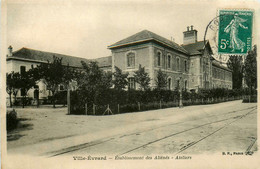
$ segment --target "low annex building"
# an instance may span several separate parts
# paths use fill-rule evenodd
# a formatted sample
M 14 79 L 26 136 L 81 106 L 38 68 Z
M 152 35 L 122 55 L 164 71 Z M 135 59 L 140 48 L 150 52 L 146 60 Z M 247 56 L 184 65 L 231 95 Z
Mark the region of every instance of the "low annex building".
M 47 63 L 48 61 L 52 62 L 54 56 L 59 57 L 57 58 L 62 58 L 62 64 L 66 66 L 67 65 L 72 66 L 70 67 L 81 69 L 82 67 L 81 61 L 83 61 L 87 63 L 91 61 L 95 61 L 98 62 L 99 67 L 100 67 L 105 71 L 111 71 L 111 56 L 94 59 L 90 60 L 90 59 L 81 58 L 77 57 L 54 53 L 41 51 L 27 48 L 22 48 L 14 52 L 12 50 L 14 49 L 10 46 L 9 45 L 8 52 L 6 59 L 7 67 L 7 72 L 19 72 L 21 73 L 27 71 L 32 68 L 42 63 Z M 49 96 L 52 95 L 50 90 L 48 90 L 46 84 L 42 82 L 44 81 L 39 81 L 36 86 L 28 91 L 28 97 L 36 99 L 37 96 L 41 100 L 45 99 Z M 64 86 L 60 83 L 58 91 L 62 91 L 66 90 Z M 21 89 L 17 94 L 17 99 L 21 98 L 22 96 Z M 76 89 L 76 84 L 72 85 L 72 90 Z M 9 106 L 9 99 L 7 99 L 7 103 Z M 36 95 L 35 91 L 39 92 Z
M 151 79 L 151 86 L 153 89 L 156 85 L 157 72 L 161 69 L 168 77 L 168 83 L 167 88 L 173 90 L 178 86 L 190 90 L 196 91 L 200 88 L 208 89 L 211 88 L 225 88 L 232 89 L 232 72 L 226 67 L 222 65 L 214 59 L 209 41 L 197 41 L 197 31 L 192 26 L 187 28 L 187 31 L 183 32 L 183 44 L 180 45 L 159 35 L 147 30 L 142 31 L 108 46 L 111 51 L 112 56 L 105 57 L 94 59 L 91 61 L 97 61 L 101 68 L 106 71 L 114 71 L 114 67 L 117 66 L 125 72 L 129 72 L 129 87 L 135 89 L 139 89 L 133 77 L 134 71 L 138 70 L 139 64 L 145 67 L 145 70 L 148 72 Z M 53 60 L 53 55 L 62 59 L 62 64 L 77 68 L 81 68 L 81 61 L 89 62 L 91 60 L 77 57 L 42 51 L 26 48 L 22 48 L 14 52 L 11 46 L 8 49 L 8 53 L 6 58 L 7 66 L 7 72 L 22 72 L 30 69 L 42 63 L 46 63 Z M 46 99 L 51 93 L 43 82 L 40 81 L 36 87 L 28 92 L 28 97 L 35 98 L 35 89 L 39 90 L 38 99 Z M 63 85 L 60 85 L 59 90 L 66 90 Z M 17 98 L 21 97 L 21 91 L 17 93 Z

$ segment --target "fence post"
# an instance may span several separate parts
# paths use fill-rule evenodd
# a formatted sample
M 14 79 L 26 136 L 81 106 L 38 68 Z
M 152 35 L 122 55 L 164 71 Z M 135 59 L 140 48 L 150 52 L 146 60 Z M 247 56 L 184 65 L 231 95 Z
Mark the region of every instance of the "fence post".
M 85 115 L 87 115 L 87 102 L 85 105 Z
M 95 116 L 95 104 L 93 102 L 93 113 Z
M 120 112 L 120 105 L 118 103 L 118 115 Z
M 71 105 L 70 100 L 70 89 L 68 86 L 67 93 L 67 113 L 70 114 L 70 109 Z
M 140 102 L 138 102 L 138 109 L 140 112 Z

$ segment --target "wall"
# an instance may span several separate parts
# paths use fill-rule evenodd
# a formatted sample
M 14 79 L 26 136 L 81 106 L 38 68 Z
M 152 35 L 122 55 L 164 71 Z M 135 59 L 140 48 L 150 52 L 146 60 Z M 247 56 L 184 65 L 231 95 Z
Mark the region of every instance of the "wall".
M 7 63 L 7 72 L 11 72 L 12 71 L 16 72 L 20 72 L 20 66 L 25 66 L 27 71 L 33 67 L 31 66 L 36 67 L 38 64 L 39 66 L 39 63 L 33 62 L 29 62 L 17 60 L 8 60 Z M 44 81 L 40 81 L 36 84 L 39 86 L 39 99 L 41 99 L 45 98 L 49 95 L 49 91 L 47 91 L 46 85 L 42 82 Z M 28 91 L 27 96 L 30 97 L 34 98 L 34 88 L 33 88 Z M 21 91 L 18 91 L 17 98 L 21 97 Z
M 215 88 L 225 88 L 232 89 L 232 72 L 226 70 L 218 67 L 219 66 L 212 65 L 212 87 Z

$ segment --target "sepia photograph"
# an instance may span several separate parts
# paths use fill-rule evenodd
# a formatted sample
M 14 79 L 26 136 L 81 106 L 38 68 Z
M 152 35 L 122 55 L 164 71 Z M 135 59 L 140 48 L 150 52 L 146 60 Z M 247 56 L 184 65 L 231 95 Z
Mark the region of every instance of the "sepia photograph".
M 78 0 L 74 1 L 30 0 L 26 1 L 12 0 L 3 0 L 1 4 L 1 152 L 3 169 L 73 168 L 242 168 L 258 169 L 257 161 L 259 157 L 258 144 L 258 98 L 257 57 L 259 38 L 259 19 L 260 5 L 258 1 L 226 1 L 222 0 L 180 1 L 176 0 L 170 1 L 147 0 L 141 1 L 114 0 L 108 1 Z

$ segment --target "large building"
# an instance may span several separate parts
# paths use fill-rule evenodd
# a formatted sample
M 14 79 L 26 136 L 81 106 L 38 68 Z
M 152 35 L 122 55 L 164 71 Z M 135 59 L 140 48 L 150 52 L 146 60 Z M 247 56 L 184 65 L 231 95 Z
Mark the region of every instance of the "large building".
M 41 51 L 27 48 L 22 48 L 14 52 L 11 46 L 9 46 L 8 51 L 7 57 L 6 58 L 7 68 L 7 72 L 9 73 L 13 71 L 14 72 L 19 72 L 21 73 L 27 71 L 32 68 L 42 63 L 52 62 L 54 56 L 59 57 L 57 58 L 62 58 L 62 64 L 66 66 L 67 65 L 74 68 L 81 69 L 82 67 L 81 61 L 83 61 L 87 63 L 91 61 L 97 61 L 99 66 L 100 67 L 105 71 L 111 71 L 111 56 L 94 59 L 90 60 L 90 59 L 81 58 L 77 57 L 54 53 Z M 40 100 L 46 99 L 47 97 L 51 95 L 51 94 L 50 90 L 48 90 L 46 85 L 43 81 L 39 81 L 35 87 L 28 91 L 28 97 L 34 98 L 39 97 Z M 21 98 L 22 94 L 22 90 L 21 90 L 17 92 L 17 97 L 18 101 Z M 60 84 L 58 90 L 61 91 L 66 90 L 63 84 Z M 75 90 L 76 85 L 72 85 L 72 86 Z M 7 103 L 9 106 L 9 99 L 7 99 Z M 39 93 L 35 94 L 35 92 L 36 91 Z
M 190 30 L 188 26 L 187 31 L 183 32 L 183 45 L 179 45 L 172 41 L 147 30 L 142 31 L 113 44 L 108 47 L 112 53 L 112 69 L 116 66 L 126 72 L 129 72 L 129 82 L 130 88 L 138 88 L 138 87 L 133 78 L 134 71 L 138 70 L 139 65 L 144 66 L 146 71 L 148 72 L 151 79 L 151 87 L 156 87 L 157 72 L 161 69 L 168 77 L 168 89 L 173 90 L 179 85 L 188 90 L 194 90 L 196 91 L 200 88 L 225 88 L 232 89 L 232 72 L 226 67 L 215 61 L 213 55 L 209 41 L 197 41 L 197 32 L 192 25 Z
M 191 29 L 188 28 L 187 31 L 183 32 L 183 45 L 180 45 L 172 41 L 147 30 L 142 31 L 120 41 L 108 47 L 111 50 L 112 56 L 95 59 L 103 70 L 108 71 L 114 71 L 115 65 L 125 72 L 129 72 L 129 87 L 137 89 L 138 87 L 133 77 L 134 71 L 138 70 L 139 65 L 144 66 L 151 79 L 151 88 L 155 87 L 156 85 L 157 72 L 161 69 L 168 76 L 168 82 L 167 89 L 174 90 L 179 85 L 183 88 L 196 91 L 200 88 L 225 88 L 232 89 L 232 72 L 226 67 L 215 61 L 213 55 L 209 41 L 197 41 L 197 31 L 191 25 Z M 53 55 L 62 59 L 62 64 L 77 68 L 81 68 L 81 61 L 89 62 L 91 60 L 88 59 L 53 53 L 25 48 L 20 49 L 14 52 L 13 53 L 12 48 L 10 45 L 6 59 L 7 63 L 7 72 L 22 72 L 30 69 L 42 63 L 46 63 L 53 60 Z M 35 89 L 40 92 L 38 95 L 39 99 L 43 99 L 52 94 L 41 80 L 36 87 L 28 92 L 28 96 L 34 98 L 35 97 Z M 65 90 L 63 85 L 61 84 L 58 90 Z M 17 97 L 21 97 L 21 91 L 19 91 Z

